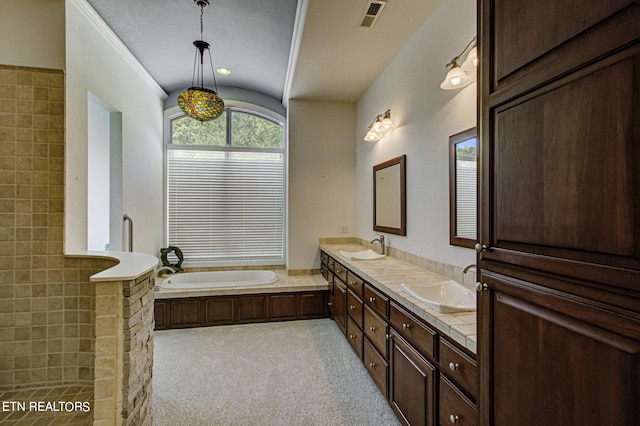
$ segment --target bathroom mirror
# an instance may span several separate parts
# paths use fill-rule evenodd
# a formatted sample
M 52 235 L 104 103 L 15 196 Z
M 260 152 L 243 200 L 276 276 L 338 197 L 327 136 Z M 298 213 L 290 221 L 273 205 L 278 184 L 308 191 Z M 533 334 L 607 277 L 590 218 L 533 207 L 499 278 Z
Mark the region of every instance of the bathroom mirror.
M 377 231 L 401 235 L 406 235 L 406 204 L 405 187 L 406 171 L 405 167 L 406 161 L 406 155 L 402 155 L 377 165 L 373 166 L 373 177 L 374 207 L 373 220 L 374 224 L 373 229 Z
M 476 219 L 477 209 L 477 151 L 478 145 L 476 127 L 449 137 L 450 145 L 449 154 L 450 164 L 449 168 L 450 180 L 450 244 L 463 247 L 473 248 L 477 240 L 477 223 Z

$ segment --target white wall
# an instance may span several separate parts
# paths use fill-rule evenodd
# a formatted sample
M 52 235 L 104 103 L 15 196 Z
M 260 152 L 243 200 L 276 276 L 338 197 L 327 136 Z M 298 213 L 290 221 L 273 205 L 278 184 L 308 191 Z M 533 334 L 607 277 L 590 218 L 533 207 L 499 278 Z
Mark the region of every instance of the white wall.
M 290 100 L 288 108 L 289 159 L 288 188 L 289 215 L 288 226 L 288 260 L 287 265 L 289 269 L 307 269 L 319 267 L 318 239 L 324 237 L 345 237 L 354 235 L 356 214 L 355 149 L 353 142 L 355 134 L 355 105 L 351 103 L 323 102 L 300 100 Z
M 88 128 L 87 95 L 91 92 L 122 113 L 123 175 L 123 211 L 133 218 L 135 224 L 134 233 L 134 251 L 157 255 L 162 244 L 163 178 L 163 101 L 167 96 L 142 68 L 85 0 L 66 0 L 66 184 L 65 225 L 65 253 L 74 253 L 87 250 L 87 195 L 88 157 L 87 148 Z
M 476 83 L 456 91 L 445 91 L 438 88 L 446 73 L 445 64 L 461 52 L 476 33 L 476 2 L 472 0 L 450 0 L 441 3 L 434 13 L 370 87 L 358 102 L 356 123 L 357 219 L 356 236 L 370 240 L 375 234 L 372 228 L 372 166 L 403 154 L 407 154 L 407 237 L 387 235 L 390 245 L 419 256 L 463 267 L 475 261 L 475 251 L 449 245 L 449 202 L 448 137 L 476 125 Z M 376 116 L 389 108 L 396 128 L 379 142 L 366 142 L 362 140 L 368 126 Z
M 64 69 L 65 63 L 65 0 L 0 0 L 0 64 L 20 66 L 56 69 Z

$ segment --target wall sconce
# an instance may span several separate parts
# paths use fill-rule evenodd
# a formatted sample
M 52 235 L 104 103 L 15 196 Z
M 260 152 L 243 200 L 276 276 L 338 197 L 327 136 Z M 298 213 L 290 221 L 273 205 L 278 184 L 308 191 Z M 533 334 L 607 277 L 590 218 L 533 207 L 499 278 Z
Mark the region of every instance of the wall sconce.
M 368 131 L 364 139 L 366 141 L 377 141 L 384 137 L 386 134 L 392 130 L 394 125 L 390 117 L 390 111 L 389 109 L 384 113 L 378 115 L 373 122 L 373 123 L 368 126 Z
M 442 89 L 447 90 L 459 89 L 468 85 L 474 80 L 475 74 L 475 69 L 478 63 L 477 50 L 477 37 L 474 37 L 460 54 L 452 59 L 446 66 L 449 70 L 444 80 L 440 86 Z M 464 58 L 466 54 L 466 58 L 461 67 L 459 63 Z

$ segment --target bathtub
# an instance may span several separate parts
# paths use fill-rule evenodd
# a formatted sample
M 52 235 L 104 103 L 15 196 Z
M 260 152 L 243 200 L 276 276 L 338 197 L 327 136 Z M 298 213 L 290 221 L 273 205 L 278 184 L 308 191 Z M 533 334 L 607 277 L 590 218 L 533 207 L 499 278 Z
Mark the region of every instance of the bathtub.
M 273 283 L 278 281 L 278 276 L 274 271 L 264 270 L 238 270 L 236 271 L 191 272 L 183 273 L 179 273 L 170 276 L 157 285 L 159 291 L 164 292 L 178 292 L 194 290 L 201 290 L 222 288 L 249 287 L 259 286 Z

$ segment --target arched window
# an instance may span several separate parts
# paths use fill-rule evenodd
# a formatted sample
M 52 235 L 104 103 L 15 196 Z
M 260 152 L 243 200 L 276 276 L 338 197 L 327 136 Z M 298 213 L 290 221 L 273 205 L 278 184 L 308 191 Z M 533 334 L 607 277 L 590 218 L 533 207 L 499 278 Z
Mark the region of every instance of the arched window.
M 251 111 L 228 107 L 220 118 L 211 122 L 201 123 L 186 116 L 178 116 L 170 120 L 170 134 L 166 154 L 167 220 L 167 243 L 182 249 L 187 267 L 221 264 L 284 264 L 285 208 L 285 157 L 283 124 L 269 117 Z

